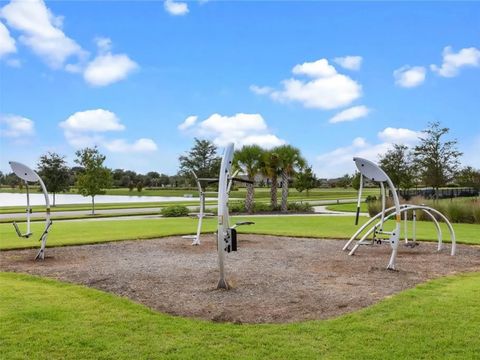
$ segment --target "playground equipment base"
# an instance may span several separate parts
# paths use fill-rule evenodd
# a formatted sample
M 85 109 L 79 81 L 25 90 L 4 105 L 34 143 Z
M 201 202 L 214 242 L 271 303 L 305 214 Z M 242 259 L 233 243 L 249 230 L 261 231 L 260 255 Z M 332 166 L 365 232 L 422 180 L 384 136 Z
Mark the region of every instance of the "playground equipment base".
M 431 279 L 450 274 L 480 270 L 480 247 L 459 245 L 456 256 L 450 256 L 448 243 L 441 253 L 436 252 L 436 243 L 421 242 L 414 248 L 399 245 L 397 272 L 385 270 L 385 260 L 392 250 L 387 244 L 360 247 L 353 257 L 340 250 L 347 240 L 327 240 L 251 235 L 240 234 L 238 252 L 227 254 L 226 276 L 232 288 L 228 291 L 216 289 L 218 281 L 218 266 L 213 235 L 204 235 L 200 246 L 193 246 L 179 236 L 152 240 L 116 242 L 94 245 L 49 248 L 43 262 L 32 260 L 38 249 L 0 251 L 0 270 L 30 273 L 88 286 L 129 298 L 161 312 L 222 322 L 249 323 L 278 323 L 331 318 L 371 305 L 386 297 Z

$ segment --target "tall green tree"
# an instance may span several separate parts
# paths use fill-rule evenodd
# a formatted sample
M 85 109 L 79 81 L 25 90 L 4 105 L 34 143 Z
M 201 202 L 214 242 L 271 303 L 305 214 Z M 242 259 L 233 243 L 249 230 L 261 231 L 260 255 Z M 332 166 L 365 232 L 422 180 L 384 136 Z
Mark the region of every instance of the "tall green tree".
M 287 212 L 287 208 L 289 188 L 289 181 L 297 171 L 305 166 L 306 162 L 304 158 L 303 158 L 299 149 L 290 145 L 283 145 L 275 148 L 274 150 L 279 156 L 281 172 L 282 189 L 281 210 L 283 212 Z
M 270 179 L 270 201 L 272 209 L 276 209 L 278 206 L 278 198 L 277 194 L 278 190 L 278 178 L 281 173 L 280 162 L 279 156 L 273 149 L 268 151 L 264 151 L 262 163 L 261 168 L 262 175 L 263 175 Z
M 41 156 L 37 166 L 38 173 L 44 182 L 46 187 L 53 195 L 53 206 L 55 206 L 56 198 L 56 193 L 68 190 L 69 188 L 70 174 L 70 170 L 65 161 L 65 157 L 53 152 L 49 152 L 46 154 Z
M 402 144 L 394 144 L 392 149 L 388 150 L 380 159 L 379 163 L 381 167 L 386 173 L 397 187 L 406 190 L 413 187 L 416 173 L 411 152 L 407 146 Z
M 245 202 L 245 207 L 248 213 L 253 213 L 254 207 L 254 183 L 255 177 L 260 171 L 262 166 L 263 154 L 263 150 L 260 146 L 256 145 L 245 145 L 239 150 L 235 151 L 233 163 L 235 167 L 239 169 L 243 174 L 247 176 L 248 180 L 253 183 L 247 183 L 246 187 L 247 191 Z
M 353 177 L 351 182 L 351 186 L 356 190 L 358 191 L 360 188 L 360 176 L 361 176 L 360 172 L 356 172 Z
M 218 178 L 221 159 L 217 154 L 217 149 L 215 145 L 208 140 L 203 140 L 195 138 L 194 146 L 192 148 L 187 154 L 179 157 L 180 164 L 179 175 L 185 176 L 189 178 L 193 179 L 189 171 L 194 171 L 198 177 L 209 178 L 209 177 Z
M 449 128 L 441 127 L 439 122 L 429 123 L 428 129 L 423 130 L 424 137 L 420 137 L 420 144 L 414 147 L 414 159 L 416 167 L 419 171 L 425 184 L 434 188 L 436 197 L 438 200 L 438 191 L 439 187 L 443 186 L 452 180 L 460 165 L 459 158 L 462 154 L 457 148 L 457 140 L 444 140 L 445 135 L 449 134 Z
M 110 169 L 104 166 L 105 156 L 100 153 L 97 147 L 91 148 L 88 147 L 76 152 L 76 157 L 75 162 L 82 167 L 82 171 L 77 176 L 77 185 L 79 193 L 85 196 L 91 196 L 92 202 L 92 215 L 95 215 L 95 195 L 105 194 L 105 189 L 112 185 L 112 175 Z
M 456 182 L 461 186 L 474 188 L 475 190 L 480 191 L 480 170 L 475 169 L 471 166 L 467 166 L 467 167 L 462 168 L 458 173 L 456 177 Z
M 309 195 L 309 190 L 313 189 L 315 186 L 317 180 L 315 175 L 312 170 L 312 166 L 306 166 L 296 173 L 294 185 L 297 191 L 301 193 L 305 190 L 306 190 L 307 196 Z
M 355 177 L 348 174 L 346 174 L 340 178 L 336 181 L 336 186 L 346 188 L 350 187 L 354 178 Z

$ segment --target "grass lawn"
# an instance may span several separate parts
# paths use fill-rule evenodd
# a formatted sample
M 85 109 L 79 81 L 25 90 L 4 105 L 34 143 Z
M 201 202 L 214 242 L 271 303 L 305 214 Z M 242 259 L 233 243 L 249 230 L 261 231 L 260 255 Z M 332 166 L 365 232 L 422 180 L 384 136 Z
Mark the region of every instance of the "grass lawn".
M 71 222 L 67 221 L 54 223 L 51 230 L 47 246 L 59 246 L 134 239 L 145 239 L 171 235 L 193 234 L 196 230 L 197 220 L 188 218 L 161 218 L 157 219 L 147 219 L 99 221 L 84 222 L 80 221 Z M 234 217 L 231 221 L 253 220 L 256 224 L 246 227 L 240 227 L 238 231 L 259 234 L 268 234 L 284 236 L 294 236 L 347 239 L 354 233 L 357 228 L 354 224 L 353 217 L 335 217 L 301 216 L 287 217 L 278 216 L 249 218 L 245 217 Z M 19 239 L 16 234 L 11 224 L 0 224 L 0 249 L 38 247 L 38 239 L 35 234 L 40 235 L 44 223 L 32 223 L 32 229 L 35 235 L 29 239 Z M 453 224 L 457 237 L 457 242 L 469 244 L 480 244 L 480 225 L 468 224 Z M 417 240 L 436 240 L 436 232 L 432 222 L 417 222 Z M 216 224 L 216 218 L 205 219 L 203 232 L 214 232 Z M 448 231 L 443 225 L 444 237 L 448 243 Z M 366 222 L 367 218 L 361 218 L 360 223 Z M 20 224 L 21 230 L 25 224 Z
M 157 208 L 174 205 L 195 206 L 199 206 L 199 201 L 194 201 L 186 199 L 186 201 L 178 202 L 155 202 L 121 203 L 117 203 L 95 204 L 95 209 L 98 210 L 121 209 L 150 208 Z M 66 205 L 58 205 L 51 208 L 51 212 L 72 211 L 86 210 L 91 211 L 91 204 L 70 204 Z M 10 206 L 8 207 L 4 207 L 0 209 L 0 214 L 18 213 L 25 212 L 25 206 Z M 32 206 L 32 212 L 45 213 L 45 206 Z M 216 198 L 212 200 L 207 200 L 206 205 L 213 205 L 217 204 Z
M 467 274 L 435 280 L 394 296 L 366 309 L 330 320 L 277 325 L 245 325 L 223 324 L 170 316 L 155 312 L 122 298 L 89 288 L 14 273 L 0 273 L 0 342 L 2 358 L 7 359 L 251 359 L 263 358 L 284 359 L 312 359 L 316 358 L 337 359 L 438 359 L 452 358 L 475 359 L 480 352 L 480 339 L 478 332 L 480 321 L 480 309 L 477 302 L 480 297 L 480 273 Z
M 333 211 L 352 212 L 356 212 L 357 208 L 357 204 L 356 202 L 354 203 L 335 204 L 329 205 L 328 204 L 327 209 Z M 363 212 L 368 212 L 368 206 L 369 205 L 364 202 L 362 202 L 360 208 L 362 213 Z
M 357 204 L 353 202 L 352 203 L 338 204 L 327 205 L 327 209 L 334 211 L 356 212 L 356 208 Z M 460 197 L 462 198 L 445 199 L 441 199 L 437 200 L 439 204 L 445 203 L 456 202 L 461 203 L 470 202 L 473 200 L 478 199 L 475 197 Z M 361 211 L 364 212 L 368 212 L 368 204 L 362 201 L 361 206 Z

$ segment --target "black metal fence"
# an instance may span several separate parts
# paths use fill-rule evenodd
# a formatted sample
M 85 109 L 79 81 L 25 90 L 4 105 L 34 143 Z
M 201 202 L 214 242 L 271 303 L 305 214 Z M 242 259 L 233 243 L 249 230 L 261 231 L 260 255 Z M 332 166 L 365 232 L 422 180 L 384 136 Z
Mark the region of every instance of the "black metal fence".
M 471 188 L 459 188 L 444 188 L 438 189 L 438 197 L 443 199 L 447 198 L 464 197 L 470 197 L 479 196 L 479 191 L 475 189 Z M 423 188 L 421 189 L 398 190 L 399 195 L 404 198 L 408 199 L 412 197 L 419 196 L 429 199 L 436 198 L 435 189 L 431 188 Z

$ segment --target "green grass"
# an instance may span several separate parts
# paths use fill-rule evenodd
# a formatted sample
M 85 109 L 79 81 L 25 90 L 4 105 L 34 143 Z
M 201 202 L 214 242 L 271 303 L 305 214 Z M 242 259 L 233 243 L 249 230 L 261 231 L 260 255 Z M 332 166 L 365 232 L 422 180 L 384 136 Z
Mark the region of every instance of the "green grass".
M 452 358 L 475 359 L 480 352 L 480 339 L 478 332 L 480 321 L 480 309 L 477 302 L 480 297 L 480 273 L 468 274 L 435 280 L 399 294 L 361 311 L 331 320 L 275 325 L 239 325 L 214 323 L 160 314 L 122 298 L 88 288 L 20 274 L 0 273 L 0 335 L 1 357 L 5 359 L 256 359 L 260 358 L 283 359 L 439 359 Z
M 333 211 L 352 212 L 356 212 L 357 208 L 357 203 L 355 202 L 356 203 L 351 202 L 353 203 L 335 204 L 329 205 L 328 204 L 327 209 Z M 363 212 L 367 213 L 368 211 L 368 204 L 364 202 L 362 202 L 360 208 L 361 212 Z
M 158 208 L 173 205 L 198 206 L 199 202 L 186 199 L 186 201 L 178 202 L 159 202 L 117 203 L 95 204 L 95 210 L 124 209 L 149 208 Z M 91 204 L 70 204 L 66 205 L 58 205 L 51 208 L 51 212 L 74 211 L 86 210 L 91 211 Z M 4 207 L 0 209 L 0 214 L 4 214 L 25 212 L 25 206 L 10 206 L 8 207 Z M 40 213 L 45 212 L 45 206 L 33 206 L 31 210 L 35 213 L 38 212 Z M 211 200 L 207 200 L 206 205 L 212 205 L 217 203 L 216 199 Z
M 356 202 L 350 202 L 352 203 L 336 204 L 328 205 L 327 208 L 329 210 L 335 211 L 356 212 L 357 204 Z M 457 203 L 465 203 L 470 202 L 477 198 L 473 197 L 460 197 L 462 198 L 444 199 L 440 199 L 435 202 L 441 205 L 444 204 L 448 204 L 452 202 Z M 361 212 L 368 212 L 368 204 L 362 201 L 361 206 Z
M 97 221 L 85 222 L 80 221 L 72 222 L 65 221 L 54 222 L 48 240 L 48 246 L 59 246 L 94 243 L 110 241 L 129 240 L 154 238 L 164 236 L 190 234 L 196 232 L 197 220 L 188 218 L 161 218 L 157 219 L 148 219 Z M 359 228 L 353 224 L 353 217 L 330 217 L 306 216 L 284 217 L 280 216 L 247 218 L 248 216 L 232 218 L 232 222 L 238 221 L 251 220 L 255 221 L 255 225 L 239 228 L 239 232 L 246 232 L 256 234 L 269 234 L 283 236 L 291 236 L 347 239 Z M 35 235 L 29 239 L 18 239 L 11 224 L 0 224 L 0 249 L 27 248 L 38 246 L 38 239 L 43 227 L 43 223 L 32 223 L 32 229 Z M 480 225 L 468 224 L 454 224 L 457 242 L 468 244 L 480 244 Z M 437 236 L 432 222 L 417 222 L 417 240 L 435 240 Z M 216 218 L 205 219 L 203 232 L 214 232 L 216 224 Z M 445 226 L 443 228 L 445 241 L 448 242 L 448 232 Z M 367 218 L 361 218 L 360 223 L 366 222 Z M 21 230 L 25 224 L 20 224 Z

